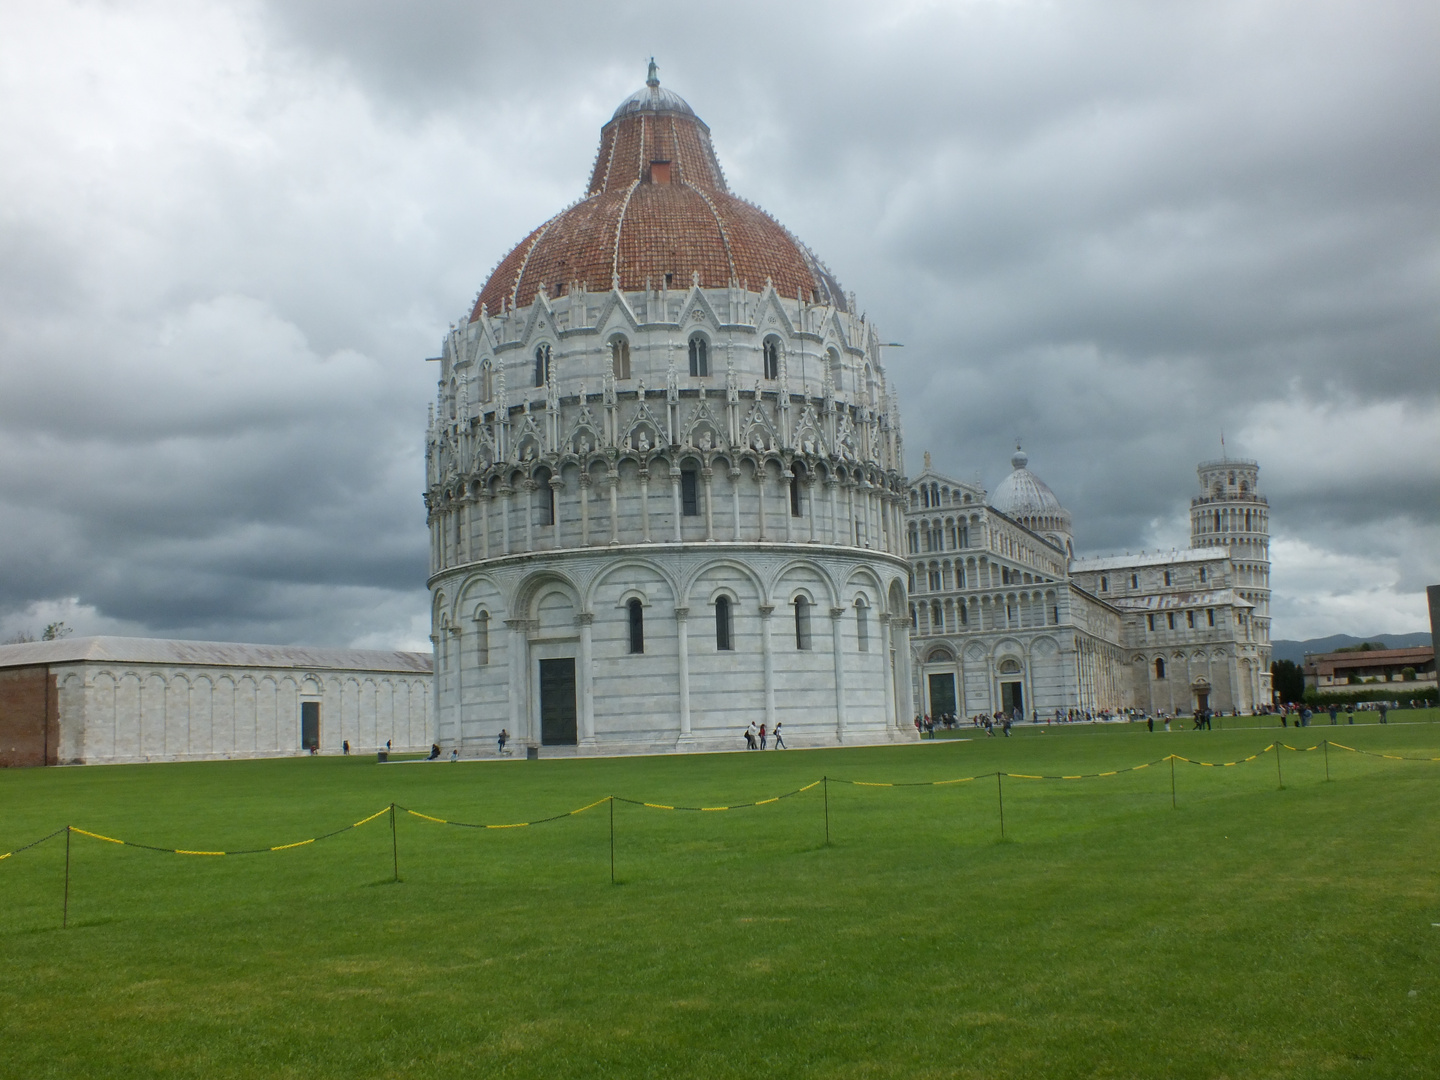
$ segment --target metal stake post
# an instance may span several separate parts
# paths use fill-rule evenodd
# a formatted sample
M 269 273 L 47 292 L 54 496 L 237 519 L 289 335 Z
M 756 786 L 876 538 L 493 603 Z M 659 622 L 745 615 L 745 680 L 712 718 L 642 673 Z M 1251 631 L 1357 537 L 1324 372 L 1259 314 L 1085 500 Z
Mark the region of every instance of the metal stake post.
M 1283 789 L 1283 778 L 1280 757 L 1284 745 L 1278 742 L 1275 744 L 1277 768 L 1277 777 L 1278 789 Z
M 822 778 L 822 788 L 824 795 L 825 845 L 829 847 L 831 843 L 830 836 L 830 828 L 828 808 L 828 776 Z
M 611 884 L 615 885 L 615 840 L 614 817 L 614 798 L 612 795 L 609 799 L 610 856 L 610 876 Z
M 392 800 L 390 807 L 390 820 L 392 835 L 392 857 L 393 871 L 394 875 L 393 880 L 398 883 L 398 843 L 396 833 L 396 807 Z
M 1005 838 L 1005 828 L 1003 806 L 1003 791 L 1001 773 L 997 771 L 996 775 L 997 781 L 997 795 L 999 810 L 1000 831 L 1002 840 Z
M 1172 753 L 1170 756 L 1170 767 L 1172 783 L 1172 809 L 1178 808 L 1176 797 L 1175 762 L 1175 757 Z
M 67 825 L 65 830 L 66 834 L 66 854 L 65 867 L 64 896 L 62 910 L 62 929 L 68 928 L 68 898 L 70 879 L 70 849 L 71 827 Z
M 1330 782 L 1330 777 L 1328 765 L 1328 739 L 1322 742 L 1325 765 L 1326 782 Z

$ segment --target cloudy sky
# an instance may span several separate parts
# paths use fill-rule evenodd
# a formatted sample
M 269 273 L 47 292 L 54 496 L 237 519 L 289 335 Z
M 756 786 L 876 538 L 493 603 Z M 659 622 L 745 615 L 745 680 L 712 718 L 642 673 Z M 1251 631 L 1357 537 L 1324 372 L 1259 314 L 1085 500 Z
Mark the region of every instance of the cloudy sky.
M 824 258 L 892 341 L 890 374 L 901 395 L 910 471 L 928 448 L 939 468 L 995 486 L 1017 438 L 1074 516 L 1079 548 L 1093 554 L 1186 544 L 1195 463 L 1221 453 L 1258 458 L 1272 508 L 1276 638 L 1425 629 L 1423 585 L 1440 581 L 1440 8 L 1428 0 L 1210 0 L 1200 3 L 981 0 L 698 5 L 340 1 L 56 3 L 0 4 L 0 638 L 63 618 L 79 632 L 428 648 L 422 435 L 439 340 L 516 240 L 581 193 L 604 120 L 643 79 L 648 56 L 710 126 L 733 189 L 774 213 Z

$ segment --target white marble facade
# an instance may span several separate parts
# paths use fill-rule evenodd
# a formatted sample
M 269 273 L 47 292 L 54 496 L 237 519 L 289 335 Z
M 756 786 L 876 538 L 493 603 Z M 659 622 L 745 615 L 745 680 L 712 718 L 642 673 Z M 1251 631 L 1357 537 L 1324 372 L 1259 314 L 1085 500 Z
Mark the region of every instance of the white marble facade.
M 48 669 L 58 695 L 59 735 L 58 759 L 61 763 L 88 764 L 272 757 L 307 753 L 304 718 L 311 722 L 310 735 L 319 753 L 340 753 L 347 740 L 354 752 L 373 752 L 391 742 L 396 752 L 426 750 L 432 742 L 430 656 L 413 653 L 126 638 L 96 637 L 0 647 L 0 667 Z
M 426 437 L 437 736 L 444 747 L 485 749 L 504 728 L 520 746 L 584 754 L 739 748 L 747 724 L 781 725 L 792 747 L 914 738 L 903 544 L 904 485 L 899 410 L 887 383 L 880 336 L 826 268 L 779 223 L 729 191 L 705 126 L 682 98 L 661 86 L 652 61 L 644 88 L 627 98 L 604 127 L 586 195 L 535 230 L 502 259 L 462 321 L 447 334 L 438 363 L 438 396 Z
M 824 305 L 735 289 L 710 291 L 696 286 L 677 295 L 613 293 L 557 306 L 540 294 L 530 309 L 470 323 L 447 336 L 441 363 L 441 398 L 428 443 L 438 738 L 446 747 L 490 744 L 503 727 L 522 745 L 576 746 L 581 754 L 735 748 L 747 723 L 782 723 L 792 746 L 911 738 L 904 560 L 900 556 L 903 504 L 898 416 L 886 390 L 876 334 L 865 320 Z M 676 370 L 699 333 L 714 364 L 704 376 Z M 542 724 L 545 693 L 574 696 L 574 717 Z M 542 689 L 548 660 L 574 661 L 573 677 Z M 640 603 L 640 639 L 631 642 L 632 601 Z M 542 386 L 534 386 L 538 355 L 549 360 Z M 616 369 L 622 341 L 627 366 Z
M 1011 472 L 994 492 L 947 477 L 929 467 L 911 483 L 906 527 L 916 701 L 926 714 L 953 712 L 962 716 L 1020 709 L 1028 718 L 1072 710 L 1186 713 L 1201 709 L 1248 712 L 1270 702 L 1268 607 L 1268 506 L 1255 489 L 1259 467 L 1252 461 L 1207 462 L 1197 468 L 1203 494 L 1192 502 L 1192 547 L 1179 551 L 1074 559 L 1071 517 L 1017 449 Z

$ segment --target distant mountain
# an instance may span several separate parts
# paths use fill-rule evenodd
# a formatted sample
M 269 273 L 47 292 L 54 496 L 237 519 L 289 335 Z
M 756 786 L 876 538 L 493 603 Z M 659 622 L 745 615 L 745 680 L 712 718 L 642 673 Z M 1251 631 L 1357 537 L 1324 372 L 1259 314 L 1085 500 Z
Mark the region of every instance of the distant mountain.
M 1429 646 L 1433 643 L 1428 631 L 1402 634 L 1383 634 L 1364 637 L 1354 637 L 1342 634 L 1302 641 L 1288 640 L 1276 640 L 1272 642 L 1272 660 L 1289 660 L 1301 664 L 1305 653 L 1323 653 L 1367 642 L 1383 642 L 1386 648 L 1393 649 Z

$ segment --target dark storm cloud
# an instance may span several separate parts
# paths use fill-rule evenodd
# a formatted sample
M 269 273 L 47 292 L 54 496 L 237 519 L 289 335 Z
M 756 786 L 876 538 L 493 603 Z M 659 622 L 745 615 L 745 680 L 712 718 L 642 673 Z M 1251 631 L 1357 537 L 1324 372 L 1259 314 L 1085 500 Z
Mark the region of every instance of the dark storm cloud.
M 1440 102 L 1435 9 L 1410 3 L 901 3 L 658 10 L 642 3 L 515 5 L 290 1 L 255 5 L 62 6 L 0 15 L 0 69 L 14 73 L 0 121 L 0 411 L 0 633 L 65 611 L 88 628 L 275 641 L 422 643 L 427 632 L 420 440 L 435 373 L 421 362 L 512 244 L 581 192 L 603 120 L 641 80 L 648 55 L 710 125 L 733 187 L 774 213 L 821 254 L 897 348 L 886 357 L 901 397 L 911 470 L 928 447 L 939 468 L 995 486 L 1017 437 L 1075 516 L 1078 543 L 1094 552 L 1185 542 L 1195 463 L 1221 449 L 1258 458 L 1275 514 L 1278 634 L 1410 629 L 1422 619 L 1418 585 L 1440 577 L 1440 380 L 1436 379 Z

